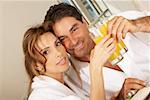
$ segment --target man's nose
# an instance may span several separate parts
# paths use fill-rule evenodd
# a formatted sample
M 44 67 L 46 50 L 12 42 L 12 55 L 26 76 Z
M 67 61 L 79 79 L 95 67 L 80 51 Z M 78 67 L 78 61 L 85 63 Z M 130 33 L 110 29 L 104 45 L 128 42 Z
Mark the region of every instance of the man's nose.
M 70 42 L 71 45 L 76 45 L 77 41 L 77 38 L 75 37 L 70 36 L 70 38 L 69 36 L 70 40 L 71 44 Z

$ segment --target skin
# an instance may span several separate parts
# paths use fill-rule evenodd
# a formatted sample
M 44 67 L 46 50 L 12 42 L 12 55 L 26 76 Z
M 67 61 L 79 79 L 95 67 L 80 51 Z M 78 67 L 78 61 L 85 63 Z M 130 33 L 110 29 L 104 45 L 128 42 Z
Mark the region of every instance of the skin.
M 104 88 L 103 79 L 102 68 L 108 59 L 115 50 L 116 49 L 115 44 L 113 40 L 113 39 L 108 36 L 106 36 L 99 44 L 95 46 L 91 53 L 90 60 L 90 67 L 89 65 L 90 73 L 91 86 L 90 89 L 90 100 L 99 100 L 101 97 L 101 100 L 105 100 L 106 99 L 105 97 Z
M 141 80 L 134 78 L 129 78 L 125 79 L 123 87 L 122 86 L 121 91 L 116 99 L 122 100 L 126 100 L 126 99 L 128 92 L 132 91 L 130 90 L 135 90 L 136 91 L 142 89 L 144 86 L 145 88 L 145 82 Z
M 60 42 L 52 33 L 48 32 L 46 33 L 45 33 L 39 37 L 37 44 L 37 50 L 46 57 L 47 61 L 46 62 L 46 72 L 45 70 L 44 74 L 53 78 L 61 82 L 63 82 L 63 72 L 65 72 L 68 68 L 69 64 L 67 63 L 69 63 L 66 51 L 64 47 Z M 42 69 L 39 65 L 38 68 L 38 70 L 41 70 Z
M 149 29 L 150 23 L 150 16 L 148 16 L 140 18 L 134 20 L 130 20 L 125 18 L 121 16 L 117 16 L 113 18 L 109 21 L 108 22 L 108 32 L 110 35 L 111 33 L 113 37 L 119 41 L 123 38 L 123 40 L 128 32 L 132 33 L 139 32 L 150 32 L 150 27 Z
M 63 44 L 67 50 L 67 52 L 68 52 L 73 56 L 81 60 L 85 61 L 89 61 L 90 55 L 91 50 L 94 48 L 95 44 L 91 38 L 89 34 L 88 27 L 87 29 L 87 25 L 84 21 L 83 23 L 79 21 L 72 17 L 65 17 L 55 23 L 53 26 L 53 29 L 56 35 L 59 37 L 60 41 L 62 41 Z

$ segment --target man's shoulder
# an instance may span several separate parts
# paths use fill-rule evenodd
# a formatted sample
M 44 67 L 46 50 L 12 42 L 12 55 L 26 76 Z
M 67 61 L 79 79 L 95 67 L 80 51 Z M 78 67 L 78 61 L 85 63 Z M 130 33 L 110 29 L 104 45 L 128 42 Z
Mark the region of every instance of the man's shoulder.
M 127 11 L 117 14 L 117 16 L 122 16 L 128 19 L 136 19 L 142 17 L 146 16 L 145 15 L 144 12 L 139 11 L 135 10 L 130 10 L 128 11 Z
M 79 70 L 81 70 L 88 67 L 89 65 L 89 63 L 87 62 L 81 61 L 77 59 L 72 56 L 69 57 L 69 58 L 71 62 L 74 66 L 76 68 Z

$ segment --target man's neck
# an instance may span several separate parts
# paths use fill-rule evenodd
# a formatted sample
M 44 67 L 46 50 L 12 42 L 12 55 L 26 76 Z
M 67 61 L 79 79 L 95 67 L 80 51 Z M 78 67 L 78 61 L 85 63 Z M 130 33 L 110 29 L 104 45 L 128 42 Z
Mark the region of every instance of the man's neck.
M 84 62 L 90 62 L 90 52 L 89 53 L 85 55 L 82 57 L 74 57 L 77 59 Z M 89 44 L 91 45 L 89 45 L 90 47 L 89 48 L 91 52 L 92 48 L 93 50 L 95 46 L 96 45 L 92 39 L 91 40 Z
M 80 61 L 85 62 L 90 62 L 90 55 L 86 55 L 88 56 L 80 57 L 81 58 L 74 57 Z

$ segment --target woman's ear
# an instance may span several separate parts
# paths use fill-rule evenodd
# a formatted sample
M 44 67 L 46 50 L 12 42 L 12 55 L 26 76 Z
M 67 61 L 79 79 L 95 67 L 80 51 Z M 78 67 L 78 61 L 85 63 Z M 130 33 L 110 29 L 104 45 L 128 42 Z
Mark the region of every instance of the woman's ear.
M 42 64 L 38 63 L 37 63 L 35 67 L 35 69 L 41 73 L 42 75 L 45 71 L 44 66 Z

